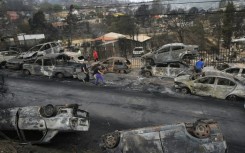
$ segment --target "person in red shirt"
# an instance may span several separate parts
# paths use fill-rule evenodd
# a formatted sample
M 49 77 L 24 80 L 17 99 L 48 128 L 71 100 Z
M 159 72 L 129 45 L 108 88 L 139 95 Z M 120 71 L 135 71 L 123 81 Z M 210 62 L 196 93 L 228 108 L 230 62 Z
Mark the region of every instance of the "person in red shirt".
M 96 50 L 94 50 L 93 53 L 94 60 L 95 62 L 98 61 L 98 54 Z

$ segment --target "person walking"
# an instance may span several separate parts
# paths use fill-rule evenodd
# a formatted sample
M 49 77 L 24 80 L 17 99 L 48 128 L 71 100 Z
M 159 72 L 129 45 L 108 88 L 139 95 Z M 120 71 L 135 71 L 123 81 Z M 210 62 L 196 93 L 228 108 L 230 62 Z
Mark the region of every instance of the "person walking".
M 100 80 L 101 80 L 102 83 L 105 84 L 104 79 L 102 75 L 103 75 L 102 67 L 101 66 L 97 66 L 99 67 L 96 67 L 93 74 L 95 78 L 95 85 L 98 85 Z
M 93 52 L 94 61 L 96 61 L 94 62 L 98 61 L 98 53 L 95 49 Z
M 202 75 L 202 71 L 204 67 L 204 61 L 202 57 L 200 60 L 196 62 L 195 67 L 196 74 L 197 73 L 199 74 Z

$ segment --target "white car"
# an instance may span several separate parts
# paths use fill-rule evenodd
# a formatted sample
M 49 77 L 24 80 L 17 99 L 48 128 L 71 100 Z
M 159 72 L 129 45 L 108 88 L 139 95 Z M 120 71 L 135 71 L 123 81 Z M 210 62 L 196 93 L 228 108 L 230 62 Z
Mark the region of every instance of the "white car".
M 133 51 L 133 57 L 140 56 L 144 54 L 144 52 L 145 52 L 143 47 L 135 47 Z
M 185 94 L 189 93 L 201 96 L 209 96 L 221 99 L 227 99 L 225 100 L 235 101 L 244 100 L 245 98 L 245 84 L 244 82 L 229 74 L 222 72 L 218 72 L 214 73 L 214 71 L 211 75 L 206 75 L 195 80 L 187 79 L 183 79 L 182 77 L 184 76 L 177 77 L 174 79 L 175 83 L 175 88 L 180 91 L 180 92 Z

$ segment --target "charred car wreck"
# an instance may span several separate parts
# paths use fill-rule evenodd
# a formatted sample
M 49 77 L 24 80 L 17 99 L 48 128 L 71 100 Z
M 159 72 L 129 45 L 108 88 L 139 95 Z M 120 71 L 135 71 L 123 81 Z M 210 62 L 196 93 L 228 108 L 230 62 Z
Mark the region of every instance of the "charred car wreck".
M 147 65 L 141 68 L 141 74 L 146 77 L 154 76 L 161 77 L 175 77 L 184 72 L 186 73 L 186 71 L 191 71 L 191 69 L 186 63 L 179 61 L 168 61 L 170 62 L 165 62 L 161 64 L 157 64 L 153 66 Z
M 210 120 L 198 120 L 194 123 L 181 123 L 173 125 L 160 126 L 144 128 L 136 129 L 137 130 L 118 131 L 104 135 L 102 136 L 102 140 L 101 147 L 105 152 L 112 153 L 150 153 L 148 152 L 169 153 L 177 152 L 186 153 L 223 153 L 227 152 L 227 146 L 220 129 L 216 121 Z
M 65 132 L 84 131 L 88 131 L 90 126 L 89 113 L 83 110 L 81 110 L 77 104 L 61 105 L 53 105 L 49 104 L 45 106 L 40 106 L 18 107 L 0 110 L 0 137 L 17 140 L 23 143 L 29 143 L 33 144 L 46 143 L 50 141 L 58 132 Z

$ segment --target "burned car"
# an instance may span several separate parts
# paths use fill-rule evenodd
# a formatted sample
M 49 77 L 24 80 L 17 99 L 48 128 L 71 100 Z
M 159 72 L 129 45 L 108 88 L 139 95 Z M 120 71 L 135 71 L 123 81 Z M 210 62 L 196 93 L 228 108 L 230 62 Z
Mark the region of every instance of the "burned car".
M 70 57 L 65 54 L 61 53 L 59 54 L 50 54 L 40 57 L 37 58 L 34 62 L 29 64 L 27 63 L 23 65 L 23 74 L 26 75 L 42 75 L 52 77 L 62 78 L 67 77 L 73 77 L 76 67 L 79 66 L 79 63 L 70 62 Z
M 157 152 L 172 153 L 176 152 L 187 153 L 227 153 L 227 146 L 220 129 L 216 121 L 204 119 L 200 119 L 193 123 L 182 123 L 171 125 L 160 126 L 143 128 L 133 130 L 117 131 L 103 135 L 102 138 L 101 148 L 106 152 L 111 153 L 144 153 Z
M 60 132 L 88 131 L 90 126 L 89 113 L 83 110 L 81 110 L 77 104 L 59 105 L 53 105 L 49 104 L 44 106 L 38 106 L 18 107 L 0 110 L 0 132 L 2 137 L 9 139 L 17 140 L 23 143 L 30 143 L 34 144 L 43 143 L 47 143 L 56 135 Z
M 177 60 L 190 59 L 198 55 L 198 46 L 196 45 L 186 45 L 182 43 L 170 43 L 172 44 L 167 44 L 154 51 L 150 52 L 146 54 L 141 57 L 144 62 L 148 65 L 151 65 L 160 64 L 167 61 L 173 60 Z
M 37 52 L 26 52 L 24 53 L 23 53 L 7 61 L 5 65 L 5 68 L 14 69 L 15 69 L 19 70 L 23 68 L 23 64 L 26 63 L 33 63 L 37 57 L 38 57 Z
M 222 72 L 214 72 L 211 74 L 204 74 L 206 75 L 195 80 L 190 79 L 188 80 L 184 80 L 180 77 L 176 77 L 174 80 L 175 85 L 174 86 L 176 90 L 182 92 L 180 93 L 188 94 L 188 93 L 201 96 L 209 96 L 221 99 L 224 99 L 232 101 L 237 101 L 244 100 L 245 98 L 245 83 L 232 75 Z
M 103 61 L 97 62 L 91 64 L 91 70 L 93 71 L 96 67 L 101 66 L 105 68 L 105 73 L 115 72 L 118 73 L 129 73 L 131 70 L 131 63 L 128 59 L 121 57 L 110 57 Z
M 19 53 L 15 51 L 1 51 L 0 54 L 0 67 L 2 67 L 6 65 L 7 61 L 11 59 L 16 57 Z
M 165 62 L 161 64 L 157 64 L 153 66 L 147 65 L 146 66 L 141 68 L 141 72 L 140 72 L 143 76 L 148 77 L 152 76 L 163 77 L 175 77 L 180 74 L 187 71 L 190 71 L 190 67 L 185 63 L 180 61 L 168 61 L 170 62 Z
M 3 94 L 7 92 L 7 86 L 5 84 L 4 76 L 2 75 L 0 75 L 0 95 L 3 96 Z

